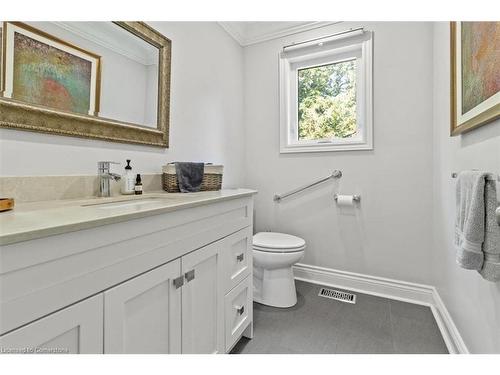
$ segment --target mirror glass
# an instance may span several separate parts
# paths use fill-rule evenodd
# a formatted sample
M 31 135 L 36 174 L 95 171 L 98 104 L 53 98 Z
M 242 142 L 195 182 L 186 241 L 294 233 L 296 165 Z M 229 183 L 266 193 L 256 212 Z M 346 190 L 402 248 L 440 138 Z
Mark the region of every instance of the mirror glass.
M 158 91 L 159 49 L 115 23 L 107 22 L 4 22 L 0 31 L 3 38 L 0 60 L 2 64 L 1 90 L 3 98 L 62 111 L 119 121 L 153 128 L 157 128 L 158 108 Z

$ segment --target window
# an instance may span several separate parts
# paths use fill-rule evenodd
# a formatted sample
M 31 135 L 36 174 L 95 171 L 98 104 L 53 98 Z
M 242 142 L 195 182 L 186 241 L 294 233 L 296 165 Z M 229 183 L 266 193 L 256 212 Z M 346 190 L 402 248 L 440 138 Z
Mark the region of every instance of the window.
M 373 148 L 372 131 L 372 71 L 371 32 L 356 31 L 344 33 L 340 36 L 313 42 L 285 47 L 280 56 L 280 120 L 281 124 L 280 149 L 281 153 L 356 150 L 368 150 Z

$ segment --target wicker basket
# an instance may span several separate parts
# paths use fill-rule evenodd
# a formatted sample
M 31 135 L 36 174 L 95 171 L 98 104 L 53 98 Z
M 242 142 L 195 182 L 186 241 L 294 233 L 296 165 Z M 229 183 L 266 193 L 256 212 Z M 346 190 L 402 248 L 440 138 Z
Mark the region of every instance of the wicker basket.
M 201 186 L 199 191 L 213 191 L 220 190 L 222 185 L 223 167 L 222 165 L 205 165 L 204 170 L 204 174 Z M 171 193 L 180 192 L 176 173 L 175 164 L 171 163 L 163 166 L 162 180 L 163 190 Z

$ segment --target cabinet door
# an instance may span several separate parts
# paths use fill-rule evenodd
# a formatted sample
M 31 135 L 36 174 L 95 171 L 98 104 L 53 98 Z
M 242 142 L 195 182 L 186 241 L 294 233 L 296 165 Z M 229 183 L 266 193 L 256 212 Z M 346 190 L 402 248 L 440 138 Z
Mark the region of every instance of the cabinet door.
M 127 353 L 131 354 L 148 353 L 180 353 L 181 349 L 181 288 L 174 285 L 174 279 L 180 276 L 180 260 L 178 259 L 132 279 L 109 290 L 104 293 L 104 331 L 105 353 Z
M 80 353 L 87 354 L 103 354 L 103 296 L 100 294 L 68 307 L 0 337 L 0 353 L 14 353 L 18 351 L 31 354 L 47 353 L 51 354 L 64 353 L 76 354 Z
M 224 352 L 224 316 L 223 285 L 223 275 L 220 256 L 222 243 L 219 241 L 186 255 L 181 258 L 182 264 L 182 270 L 185 276 L 185 284 L 182 289 L 182 353 L 203 354 Z

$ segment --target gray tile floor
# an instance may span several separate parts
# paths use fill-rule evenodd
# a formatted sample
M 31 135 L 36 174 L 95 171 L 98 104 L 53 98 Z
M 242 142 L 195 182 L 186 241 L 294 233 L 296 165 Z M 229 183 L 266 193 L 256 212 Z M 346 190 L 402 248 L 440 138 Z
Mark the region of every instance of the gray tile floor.
M 254 303 L 254 340 L 242 338 L 230 353 L 241 354 L 256 354 L 260 353 L 275 354 L 302 354 L 359 353 L 369 354 L 374 353 L 448 353 L 440 332 L 429 307 L 421 306 L 364 294 L 357 293 L 356 305 L 318 297 L 320 286 L 308 283 L 296 281 L 298 300 L 297 306 L 286 309 L 274 308 Z

